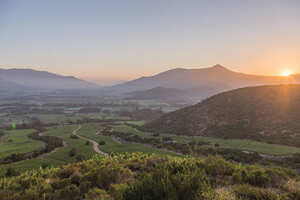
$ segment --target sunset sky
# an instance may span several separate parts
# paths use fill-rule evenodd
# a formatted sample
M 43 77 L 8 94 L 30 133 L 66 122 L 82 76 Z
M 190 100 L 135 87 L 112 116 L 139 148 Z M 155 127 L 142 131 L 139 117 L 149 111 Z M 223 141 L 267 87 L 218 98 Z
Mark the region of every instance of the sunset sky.
M 126 80 L 153 74 L 177 67 L 194 68 L 211 66 L 218 63 L 236 71 L 254 74 L 279 75 L 288 70 L 294 73 L 300 73 L 300 0 L 294 0 L 159 0 L 0 0 L 0 68 L 30 68 L 75 76 L 103 83 L 119 80 Z

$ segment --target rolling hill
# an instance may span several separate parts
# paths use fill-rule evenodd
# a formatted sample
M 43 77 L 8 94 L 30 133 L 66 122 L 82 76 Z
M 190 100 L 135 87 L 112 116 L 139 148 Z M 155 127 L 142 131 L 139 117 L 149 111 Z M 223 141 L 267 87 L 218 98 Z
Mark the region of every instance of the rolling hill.
M 272 143 L 300 146 L 300 85 L 281 85 L 279 86 L 264 86 L 244 88 L 222 93 L 209 98 L 193 106 L 187 107 L 182 109 L 165 115 L 158 119 L 143 126 L 142 129 L 148 131 L 157 131 L 181 135 L 196 135 L 214 137 L 229 138 L 250 139 L 266 141 Z

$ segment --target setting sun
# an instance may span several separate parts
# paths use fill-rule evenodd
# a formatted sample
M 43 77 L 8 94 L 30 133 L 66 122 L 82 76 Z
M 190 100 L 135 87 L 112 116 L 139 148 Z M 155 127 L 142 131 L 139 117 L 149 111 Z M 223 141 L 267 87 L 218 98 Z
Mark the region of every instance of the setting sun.
M 293 73 L 289 70 L 286 70 L 282 72 L 282 76 L 286 76 L 286 77 L 291 75 Z

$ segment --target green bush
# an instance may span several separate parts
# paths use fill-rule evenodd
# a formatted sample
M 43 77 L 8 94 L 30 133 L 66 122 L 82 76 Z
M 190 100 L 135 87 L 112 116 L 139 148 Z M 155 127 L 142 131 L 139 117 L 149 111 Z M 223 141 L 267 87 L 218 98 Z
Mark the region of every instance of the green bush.
M 69 156 L 72 157 L 74 157 L 76 155 L 77 151 L 75 148 L 72 148 L 69 152 Z
M 193 163 L 189 163 L 169 162 L 171 163 L 164 164 L 160 167 L 154 170 L 154 171 L 151 175 L 146 173 L 142 175 L 142 179 L 131 185 L 127 189 L 124 194 L 124 200 L 163 200 L 167 199 L 178 200 L 184 199 L 195 200 L 206 200 L 213 199 L 214 193 L 210 185 L 209 180 L 204 170 L 200 169 Z
M 96 188 L 91 189 L 87 194 L 86 193 L 85 200 L 112 200 L 112 198 L 107 194 L 105 190 L 103 190 Z
M 214 157 L 215 156 L 209 156 L 208 158 L 202 161 L 199 165 L 199 166 L 204 168 L 207 174 L 213 176 L 231 176 L 234 171 L 234 165 L 231 163 L 218 156 Z
M 234 187 L 233 190 L 237 197 L 242 200 L 281 200 L 279 195 L 278 195 L 274 192 L 273 191 L 255 187 L 248 185 L 240 185 Z

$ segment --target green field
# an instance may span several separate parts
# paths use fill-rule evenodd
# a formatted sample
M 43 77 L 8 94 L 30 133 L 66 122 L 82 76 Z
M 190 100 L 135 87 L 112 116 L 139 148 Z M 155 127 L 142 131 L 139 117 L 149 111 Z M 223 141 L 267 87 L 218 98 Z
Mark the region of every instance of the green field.
M 289 154 L 300 153 L 300 148 L 282 145 L 272 144 L 250 140 L 230 139 L 222 139 L 207 137 L 195 137 L 197 141 L 198 140 L 209 142 L 213 144 L 218 144 L 223 148 L 229 148 L 242 150 L 246 151 L 255 152 L 272 155 L 285 155 Z
M 30 169 L 39 168 L 42 164 L 46 164 L 50 166 L 58 166 L 64 164 L 70 163 L 76 161 L 76 156 L 72 157 L 69 156 L 69 151 L 73 148 L 77 149 L 77 154 L 75 155 L 80 155 L 84 156 L 85 159 L 91 158 L 95 153 L 92 148 L 92 145 L 86 145 L 85 143 L 86 141 L 79 138 L 77 139 L 71 139 L 70 136 L 73 130 L 74 130 L 78 127 L 74 125 L 75 126 L 66 126 L 54 128 L 49 129 L 48 131 L 43 134 L 44 135 L 54 136 L 62 138 L 67 144 L 67 147 L 63 148 L 63 147 L 58 149 L 57 152 L 51 154 L 47 156 L 23 161 L 7 165 L 0 166 L 4 169 L 2 171 L 9 166 L 11 166 L 20 171 L 24 171 Z
M 289 154 L 300 153 L 300 148 L 293 147 L 289 146 L 272 144 L 250 140 L 232 139 L 223 139 L 208 137 L 198 137 L 196 136 L 192 137 L 180 136 L 169 134 L 161 134 L 156 138 L 170 137 L 174 140 L 181 143 L 187 143 L 193 141 L 202 141 L 211 143 L 209 146 L 212 147 L 216 144 L 218 144 L 220 148 L 225 148 L 236 149 L 246 151 L 254 152 L 271 155 L 285 155 Z M 135 134 L 142 137 L 147 138 L 151 138 L 153 137 L 151 133 L 143 132 L 135 129 L 135 128 L 123 124 L 121 125 L 117 125 L 113 126 L 114 130 L 118 132 L 121 132 Z M 206 149 L 208 146 L 205 146 Z
M 126 123 L 135 125 L 139 126 L 143 126 L 145 123 L 145 121 L 143 120 L 139 120 L 141 121 L 127 121 Z
M 92 144 L 86 145 L 86 140 L 80 138 L 74 139 L 70 138 L 71 132 L 79 127 L 76 125 L 53 127 L 43 133 L 43 135 L 54 136 L 61 138 L 67 143 L 67 146 L 60 148 L 55 152 L 48 155 L 29 160 L 22 161 L 8 165 L 1 165 L 0 175 L 3 174 L 7 167 L 11 166 L 20 171 L 24 171 L 30 169 L 39 168 L 42 164 L 46 164 L 50 166 L 58 166 L 77 161 L 76 157 L 79 155 L 85 159 L 91 158 L 92 156 L 96 154 L 93 149 Z M 211 143 L 201 148 L 215 147 L 215 144 L 219 144 L 219 148 L 228 148 L 261 153 L 272 155 L 283 155 L 296 153 L 300 153 L 300 148 L 270 144 L 248 140 L 229 140 L 205 137 L 189 137 L 166 134 L 160 134 L 157 138 L 170 137 L 180 143 L 187 143 L 193 141 L 203 141 Z M 160 149 L 154 148 L 149 145 L 130 143 L 120 143 L 109 136 L 105 136 L 101 135 L 101 131 L 106 127 L 99 123 L 90 123 L 88 124 L 83 124 L 81 128 L 77 133 L 81 136 L 91 139 L 98 142 L 104 141 L 105 145 L 99 146 L 100 150 L 107 153 L 130 153 L 134 152 L 153 153 L 167 155 L 178 156 L 178 154 Z M 28 130 L 16 130 L 8 131 L 0 143 L 0 158 L 15 153 L 21 153 L 30 152 L 43 146 L 41 142 L 29 140 L 26 136 L 35 130 L 26 129 Z M 152 133 L 143 132 L 121 123 L 120 123 L 113 126 L 114 131 L 135 134 L 142 137 L 153 138 Z M 69 153 L 72 148 L 76 148 L 76 156 L 70 157 Z
M 5 131 L 6 135 L 1 139 L 0 144 L 0 158 L 2 158 L 10 155 L 16 153 L 24 153 L 31 152 L 40 148 L 44 145 L 42 142 L 30 140 L 30 139 L 26 136 L 33 132 L 36 130 L 30 129 L 20 129 L 22 130 L 17 130 Z
M 29 123 L 29 119 L 28 118 L 24 116 L 8 115 L 6 114 L 8 113 L 0 113 L 0 126 L 5 126 L 9 125 L 13 123 L 20 124 L 25 123 Z
M 71 125 L 73 126 L 65 126 L 51 129 L 45 133 L 43 134 L 45 135 L 58 137 L 62 139 L 67 143 L 67 147 L 63 148 L 62 148 L 54 154 L 53 155 L 56 159 L 62 160 L 66 162 L 70 162 L 75 161 L 75 158 L 68 155 L 68 152 L 73 148 L 77 149 L 77 153 L 82 155 L 86 157 L 86 158 L 90 158 L 93 154 L 95 154 L 92 148 L 92 145 L 86 145 L 85 143 L 86 141 L 82 139 L 78 138 L 79 139 L 74 139 L 70 138 L 70 136 L 73 130 L 74 130 L 79 126 L 75 125 Z
M 129 144 L 131 143 L 125 144 L 119 144 L 114 141 L 111 137 L 107 136 L 101 136 L 101 140 L 105 141 L 107 143 L 104 145 L 99 148 L 105 152 L 113 153 L 111 152 L 118 153 L 123 153 L 127 152 L 130 153 L 137 152 L 150 153 L 154 153 L 164 155 L 178 156 L 178 154 L 171 152 L 166 151 L 157 149 L 152 147 L 141 144 Z
M 161 154 L 174 155 L 178 155 L 175 153 L 171 153 L 163 150 L 159 150 L 155 148 L 141 144 L 120 144 L 115 141 L 110 137 L 108 136 L 96 135 L 97 131 L 102 129 L 101 125 L 97 124 L 84 124 L 78 134 L 80 135 L 89 138 L 98 142 L 101 141 L 105 141 L 106 144 L 98 147 L 102 150 L 107 153 L 122 153 L 129 152 L 129 153 L 133 152 L 154 153 Z M 126 126 L 126 127 L 131 128 L 131 127 Z M 124 125 L 120 125 L 121 127 Z
M 79 116 L 69 116 L 62 114 L 34 114 L 30 115 L 27 116 L 31 117 L 34 117 L 38 118 L 41 122 L 46 123 L 52 123 L 69 122 L 69 121 L 74 122 L 78 120 L 83 118 Z
M 81 138 L 75 139 L 70 138 L 71 132 L 79 127 L 76 125 L 71 125 L 67 126 L 63 126 L 51 128 L 47 131 L 43 133 L 43 135 L 54 136 L 61 138 L 67 143 L 67 147 L 59 148 L 56 152 L 46 156 L 39 157 L 34 159 L 26 160 L 11 164 L 1 166 L 0 175 L 1 175 L 5 172 L 6 168 L 10 166 L 14 168 L 19 171 L 26 171 L 26 170 L 39 168 L 43 164 L 50 166 L 59 166 L 64 164 L 71 163 L 76 161 L 76 156 L 72 157 L 69 156 L 69 151 L 73 148 L 77 149 L 77 154 L 82 156 L 86 159 L 90 158 L 96 154 L 93 150 L 92 144 L 86 145 L 86 140 L 80 139 Z M 105 141 L 106 144 L 98 147 L 103 151 L 109 153 L 139 152 L 150 153 L 156 153 L 166 155 L 178 155 L 176 154 L 161 150 L 156 149 L 151 147 L 140 144 L 119 144 L 110 137 L 96 135 L 97 132 L 103 128 L 100 124 L 93 123 L 89 124 L 84 124 L 78 132 L 79 135 L 83 136 L 96 141 Z M 21 148 L 15 151 L 16 153 L 27 150 L 27 152 L 33 151 L 25 148 Z

